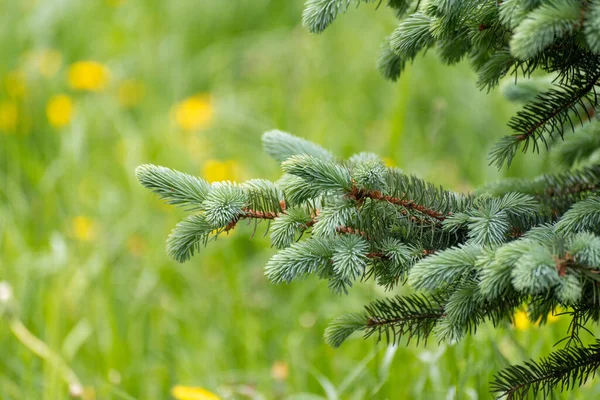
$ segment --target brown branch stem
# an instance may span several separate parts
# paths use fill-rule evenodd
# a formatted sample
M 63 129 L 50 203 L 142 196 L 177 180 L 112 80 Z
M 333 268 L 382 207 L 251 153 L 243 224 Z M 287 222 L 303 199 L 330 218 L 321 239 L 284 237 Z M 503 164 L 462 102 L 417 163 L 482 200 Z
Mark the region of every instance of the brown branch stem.
M 407 209 L 414 210 L 426 215 L 439 221 L 443 221 L 447 216 L 442 213 L 419 204 L 412 200 L 408 200 L 387 195 L 384 195 L 382 192 L 374 190 L 362 190 L 355 188 L 353 188 L 349 195 L 349 197 L 359 202 L 365 198 L 370 198 L 374 200 L 385 201 L 391 204 L 398 205 Z

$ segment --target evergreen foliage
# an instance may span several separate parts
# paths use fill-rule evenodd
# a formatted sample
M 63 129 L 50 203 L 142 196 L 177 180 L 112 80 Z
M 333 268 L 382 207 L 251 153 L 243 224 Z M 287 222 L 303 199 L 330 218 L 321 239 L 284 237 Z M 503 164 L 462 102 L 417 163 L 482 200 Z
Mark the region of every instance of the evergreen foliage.
M 375 154 L 361 153 L 343 161 L 316 144 L 277 130 L 263 135 L 264 150 L 282 165 L 283 177 L 277 182 L 254 180 L 240 184 L 225 182 L 209 184 L 202 179 L 161 167 L 142 165 L 136 170 L 140 182 L 167 202 L 196 212 L 177 225 L 167 241 L 168 254 L 180 263 L 187 260 L 211 240 L 234 228 L 240 220 L 267 221 L 272 244 L 278 250 L 266 265 L 266 276 L 274 283 L 290 282 L 311 275 L 327 280 L 333 293 L 346 293 L 356 281 L 370 279 L 389 290 L 405 283 L 417 292 L 371 303 L 363 311 L 338 318 L 326 329 L 325 340 L 336 348 L 355 331 L 395 343 L 404 340 L 426 341 L 433 334 L 440 341 L 455 342 L 487 320 L 499 328 L 512 320 L 514 313 L 525 306 L 531 321 L 545 322 L 548 314 L 560 308 L 572 319 L 565 348 L 538 362 L 531 361 L 499 372 L 491 390 L 510 399 L 550 393 L 553 389 L 571 389 L 586 382 L 600 365 L 600 343 L 584 346 L 579 334 L 586 324 L 600 321 L 600 152 L 597 85 L 600 78 L 600 2 L 595 0 L 438 0 L 420 1 L 390 0 L 385 3 L 401 21 L 383 44 L 377 67 L 387 79 L 397 80 L 408 63 L 421 53 L 434 47 L 442 60 L 448 64 L 467 58 L 477 73 L 480 88 L 490 90 L 504 77 L 527 78 L 537 71 L 549 73 L 553 81 L 538 85 L 532 80 L 510 92 L 511 99 L 526 101 L 522 110 L 508 124 L 516 133 L 501 140 L 491 151 L 490 162 L 500 167 L 510 164 L 519 150 L 551 148 L 565 170 L 531 179 L 508 179 L 488 185 L 473 194 L 454 193 L 385 165 Z M 342 13 L 363 3 L 380 3 L 370 0 L 307 0 L 303 21 L 311 32 L 322 32 Z

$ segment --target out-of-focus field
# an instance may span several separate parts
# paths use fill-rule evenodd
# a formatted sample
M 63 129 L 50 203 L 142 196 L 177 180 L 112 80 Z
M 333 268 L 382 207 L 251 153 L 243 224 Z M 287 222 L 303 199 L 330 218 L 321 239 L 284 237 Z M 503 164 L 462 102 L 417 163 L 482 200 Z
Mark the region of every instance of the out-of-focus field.
M 563 319 L 541 328 L 523 322 L 497 331 L 485 328 L 457 345 L 390 347 L 357 337 L 335 351 L 324 344 L 321 335 L 330 318 L 360 309 L 367 301 L 388 295 L 368 281 L 343 297 L 330 294 L 325 283 L 312 279 L 286 286 L 270 286 L 261 269 L 273 252 L 259 232 L 253 240 L 250 225 L 213 244 L 190 262 L 181 266 L 166 257 L 163 241 L 184 212 L 163 205 L 135 181 L 134 168 L 141 163 L 156 163 L 215 180 L 242 180 L 252 177 L 278 178 L 278 166 L 260 151 L 260 135 L 274 127 L 314 140 L 344 157 L 363 150 L 378 152 L 400 168 L 455 190 L 467 191 L 501 175 L 487 165 L 486 154 L 491 144 L 508 131 L 504 124 L 515 110 L 498 92 L 480 93 L 467 66 L 441 67 L 433 52 L 415 62 L 397 83 L 384 82 L 374 67 L 379 45 L 395 25 L 391 11 L 368 5 L 350 12 L 321 36 L 310 35 L 300 24 L 303 1 L 141 0 L 0 0 L 0 272 L 3 318 L 0 323 L 0 399 L 63 399 L 81 382 L 85 399 L 168 399 L 174 386 L 203 387 L 228 399 L 466 399 L 489 398 L 488 385 L 495 371 L 511 363 L 547 354 L 568 328 Z M 522 156 L 509 173 L 532 176 L 543 170 L 544 161 Z M 594 398 L 600 388 L 592 385 L 566 398 Z

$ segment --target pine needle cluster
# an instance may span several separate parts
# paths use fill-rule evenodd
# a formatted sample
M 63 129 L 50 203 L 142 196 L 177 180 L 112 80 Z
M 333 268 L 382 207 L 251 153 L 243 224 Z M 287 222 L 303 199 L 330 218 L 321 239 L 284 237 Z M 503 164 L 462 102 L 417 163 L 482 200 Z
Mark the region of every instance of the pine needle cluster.
M 327 280 L 332 293 L 347 293 L 357 281 L 370 279 L 389 290 L 406 283 L 415 293 L 376 301 L 361 311 L 335 319 L 325 333 L 325 340 L 335 348 L 356 331 L 392 342 L 425 341 L 433 334 L 439 341 L 456 342 L 487 321 L 499 327 L 511 322 L 515 312 L 525 306 L 531 321 L 545 321 L 547 315 L 560 308 L 572 319 L 566 346 L 540 361 L 532 361 L 500 371 L 490 388 L 499 396 L 514 399 L 571 388 L 584 383 L 600 367 L 600 342 L 585 347 L 579 333 L 600 319 L 600 122 L 596 118 L 600 72 L 600 0 L 384 0 L 385 5 L 394 11 L 400 22 L 384 43 L 378 65 L 383 75 L 394 81 L 417 55 L 432 49 L 448 65 L 467 58 L 479 76 L 479 87 L 489 90 L 508 74 L 519 80 L 539 71 L 550 75 L 551 85 L 523 85 L 509 92 L 510 97 L 527 103 L 508 123 L 515 133 L 500 140 L 490 153 L 490 162 L 500 167 L 509 165 L 519 150 L 551 148 L 564 165 L 564 171 L 531 179 L 510 179 L 488 185 L 473 194 L 454 193 L 385 165 L 378 156 L 364 152 L 343 160 L 316 144 L 277 130 L 263 135 L 264 150 L 282 165 L 283 176 L 276 182 L 257 179 L 241 183 L 225 182 L 214 183 L 163 167 L 143 164 L 135 171 L 140 182 L 170 204 L 184 207 L 193 213 L 177 225 L 167 241 L 167 253 L 178 262 L 186 261 L 210 241 L 235 228 L 241 220 L 265 222 L 272 245 L 277 249 L 264 270 L 272 283 L 286 283 L 312 275 Z M 372 0 L 307 0 L 303 21 L 311 32 L 321 33 L 341 14 L 362 3 L 383 3 Z

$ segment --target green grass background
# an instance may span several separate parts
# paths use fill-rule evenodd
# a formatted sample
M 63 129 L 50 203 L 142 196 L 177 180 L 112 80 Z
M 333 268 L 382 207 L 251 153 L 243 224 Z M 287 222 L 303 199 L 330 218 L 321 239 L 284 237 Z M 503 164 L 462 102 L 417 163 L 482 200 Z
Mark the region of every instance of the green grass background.
M 401 168 L 454 190 L 467 191 L 502 175 L 533 176 L 548 167 L 544 157 L 520 157 L 510 170 L 499 172 L 487 165 L 487 152 L 493 142 L 509 131 L 504 124 L 517 108 L 504 100 L 500 91 L 481 93 L 467 65 L 441 66 L 433 51 L 415 61 L 396 84 L 382 80 L 374 67 L 380 44 L 395 26 L 391 11 L 369 5 L 351 11 L 320 36 L 311 35 L 300 25 L 303 1 L 127 0 L 116 5 L 104 0 L 0 0 L 0 79 L 24 67 L 24 54 L 49 47 L 61 52 L 64 66 L 51 80 L 27 72 L 28 96 L 18 100 L 20 131 L 0 133 L 0 279 L 9 282 L 14 292 L 13 306 L 24 325 L 63 358 L 97 399 L 168 399 L 173 385 L 201 386 L 231 399 L 464 399 L 491 398 L 487 388 L 494 372 L 510 363 L 547 354 L 566 331 L 567 321 L 522 332 L 508 326 L 496 331 L 486 326 L 457 345 L 391 346 L 356 337 L 335 351 L 324 344 L 321 336 L 329 320 L 341 314 L 358 310 L 369 300 L 389 295 L 368 281 L 353 289 L 349 296 L 336 296 L 328 292 L 326 283 L 311 279 L 282 287 L 268 284 L 262 268 L 273 251 L 260 233 L 251 241 L 252 227 L 243 226 L 229 238 L 213 243 L 187 264 L 179 265 L 166 257 L 163 241 L 184 212 L 164 206 L 134 180 L 135 166 L 151 162 L 198 175 L 207 159 L 235 160 L 242 166 L 241 177 L 279 178 L 279 169 L 260 149 L 260 135 L 274 127 L 314 140 L 343 157 L 366 149 L 392 159 Z M 36 356 L 15 338 L 5 317 L 0 324 L 0 399 L 68 399 L 68 388 L 55 365 Z M 211 127 L 190 134 L 182 132 L 169 117 L 172 106 L 189 96 L 203 92 L 212 94 L 216 114 Z M 67 65 L 80 60 L 93 60 L 106 64 L 112 73 L 108 88 L 98 93 L 75 92 L 67 85 Z M 75 100 L 75 120 L 60 130 L 48 124 L 44 111 L 49 97 L 64 91 Z M 123 109 L 116 100 L 119 83 L 132 77 L 142 82 L 147 90 L 141 103 L 132 109 Z M 95 241 L 80 241 L 73 237 L 71 223 L 76 216 L 85 216 L 95 223 Z M 591 385 L 560 398 L 592 398 L 600 393 L 600 387 Z M 289 372 L 285 380 L 272 377 L 272 366 L 286 364 Z M 2 86 L 0 101 L 14 101 Z M 143 251 L 130 251 L 133 236 Z

